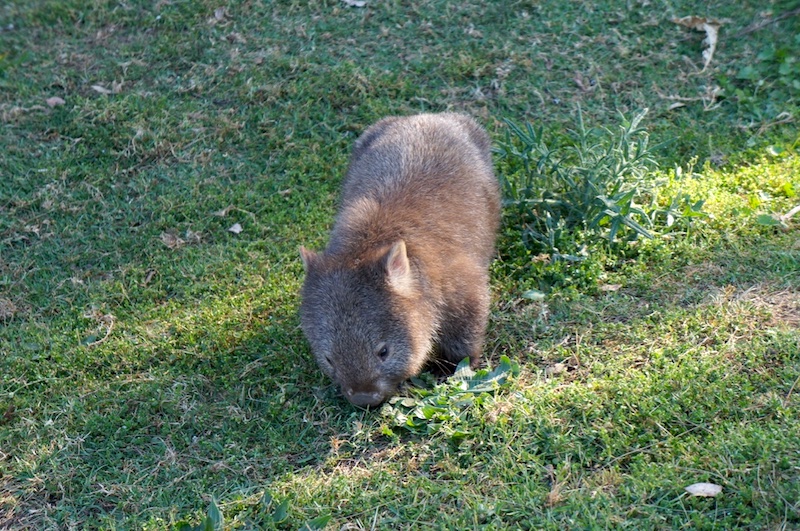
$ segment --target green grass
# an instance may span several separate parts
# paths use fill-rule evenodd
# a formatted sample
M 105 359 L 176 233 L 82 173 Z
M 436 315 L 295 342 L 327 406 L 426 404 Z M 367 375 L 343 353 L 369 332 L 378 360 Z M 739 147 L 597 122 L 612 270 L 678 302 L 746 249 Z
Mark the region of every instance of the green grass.
M 773 19 L 795 8 L 794 2 L 617 2 L 369 1 L 366 8 L 348 8 L 342 1 L 197 1 L 13 0 L 0 6 L 0 529 L 160 529 L 201 522 L 216 499 L 227 529 L 295 529 L 329 514 L 327 529 L 471 528 L 576 529 L 791 529 L 800 527 L 800 214 L 790 219 L 786 230 L 758 224 L 760 213 L 784 214 L 799 202 L 800 16 Z M 596 247 L 585 261 L 552 263 L 524 246 L 515 225 L 505 225 L 491 276 L 494 298 L 485 355 L 494 367 L 504 354 L 520 366 L 521 374 L 456 415 L 446 415 L 433 433 L 396 428 L 390 415 L 353 409 L 316 367 L 298 327 L 299 245 L 322 248 L 334 214 L 338 189 L 353 141 L 369 124 L 388 114 L 457 110 L 475 115 L 498 143 L 507 135 L 504 120 L 531 122 L 557 141 L 575 126 L 579 107 L 588 126 L 615 128 L 620 116 L 651 109 L 644 121 L 659 169 L 650 175 L 668 198 L 681 192 L 702 200 L 708 217 L 628 247 Z M 687 14 L 725 19 L 712 65 L 702 72 L 702 36 L 669 21 Z M 683 487 L 706 480 L 724 487 L 717 498 L 691 498 Z M 547 294 L 541 302 L 521 296 L 531 288 Z M 66 103 L 50 108 L 51 96 Z

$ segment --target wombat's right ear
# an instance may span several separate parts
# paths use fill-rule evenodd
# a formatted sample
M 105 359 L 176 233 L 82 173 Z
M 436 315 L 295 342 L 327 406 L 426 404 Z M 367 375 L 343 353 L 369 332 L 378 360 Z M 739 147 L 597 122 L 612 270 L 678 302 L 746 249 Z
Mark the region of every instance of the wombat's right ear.
M 318 255 L 314 252 L 305 248 L 304 246 L 300 246 L 299 250 L 300 254 L 304 267 L 305 271 L 308 272 L 312 266 Z
M 407 252 L 404 240 L 397 240 L 390 249 L 385 256 L 385 268 L 388 281 L 390 285 L 396 292 L 407 296 L 413 294 L 414 278 Z

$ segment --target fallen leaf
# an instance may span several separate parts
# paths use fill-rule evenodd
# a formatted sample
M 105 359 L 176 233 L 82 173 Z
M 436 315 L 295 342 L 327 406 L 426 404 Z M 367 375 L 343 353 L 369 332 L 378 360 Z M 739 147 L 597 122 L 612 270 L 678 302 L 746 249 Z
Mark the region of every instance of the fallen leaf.
M 530 289 L 522 293 L 521 296 L 526 299 L 534 301 L 543 301 L 545 298 L 545 294 L 538 290 L 534 289 Z
M 703 31 L 705 24 L 715 24 L 719 26 L 723 23 L 721 21 L 704 17 L 692 16 L 686 16 L 679 18 L 673 18 L 672 22 L 686 27 L 692 29 Z
M 160 236 L 161 241 L 170 249 L 177 249 L 184 245 L 185 241 L 179 237 L 171 233 L 163 232 Z
M 547 376 L 554 376 L 563 373 L 567 371 L 567 366 L 562 363 L 557 363 L 544 369 Z
M 40 236 L 41 228 L 39 225 L 25 225 L 24 228 L 25 231 L 31 233 L 35 234 L 38 238 Z
M 686 106 L 686 104 L 681 102 L 673 102 L 668 108 L 668 110 L 674 110 L 674 109 Z
M 707 68 L 711 61 L 717 45 L 719 29 L 724 22 L 720 20 L 694 16 L 687 16 L 680 18 L 673 18 L 671 22 L 699 31 L 703 31 L 707 34 L 703 42 L 704 48 L 702 55 L 704 62 L 703 71 Z
M 103 314 L 98 308 L 93 308 L 84 312 L 83 318 L 90 319 L 95 321 L 99 328 L 102 327 L 106 329 L 103 338 L 99 337 L 99 330 L 95 333 L 90 334 L 80 343 L 85 346 L 92 347 L 100 344 L 104 342 L 108 339 L 114 328 L 116 317 L 112 314 Z
M 246 44 L 247 41 L 243 35 L 237 32 L 232 32 L 225 37 L 230 43 L 235 44 Z
M 214 17 L 217 21 L 221 21 L 225 16 L 225 9 L 224 7 L 220 7 L 214 10 Z
M 474 25 L 471 24 L 464 30 L 467 35 L 474 38 L 479 38 L 477 39 L 483 38 L 483 33 L 475 28 Z
M 690 495 L 701 497 L 714 497 L 720 494 L 722 490 L 721 486 L 711 483 L 696 483 L 684 488 Z
M 125 82 L 118 82 L 114 81 L 113 83 L 112 81 L 112 92 L 116 94 L 120 93 L 122 91 L 123 83 Z
M 355 7 L 359 8 L 367 6 L 366 5 L 366 1 L 362 0 L 341 0 L 349 7 Z
M 95 91 L 101 94 L 107 95 L 113 93 L 113 91 L 106 88 L 100 85 L 92 85 L 91 88 Z
M 0 424 L 10 423 L 14 418 L 16 409 L 12 403 L 6 410 L 2 416 L 2 420 Z
M 8 121 L 13 118 L 22 114 L 34 111 L 47 111 L 47 107 L 39 105 L 34 105 L 30 107 L 24 107 L 14 106 L 9 108 L 3 107 L 0 113 L 0 122 Z
M 243 231 L 242 226 L 238 223 L 236 223 L 227 230 L 235 234 L 239 234 Z
M 573 80 L 582 92 L 589 92 L 593 91 L 596 87 L 596 85 L 592 79 L 586 80 L 580 72 L 576 72 Z
M 196 244 L 201 243 L 202 239 L 201 233 L 196 232 L 189 229 L 186 231 L 185 238 L 186 242 Z
M 58 106 L 63 105 L 67 102 L 61 98 L 56 96 L 48 98 L 46 100 L 47 105 L 52 108 Z
M 702 56 L 704 60 L 703 70 L 707 68 L 711 61 L 717 45 L 719 26 L 707 24 L 704 27 L 706 33 L 706 37 L 703 42 L 706 48 L 702 51 Z
M 604 284 L 599 287 L 600 291 L 607 292 L 614 292 L 619 290 L 622 286 L 623 285 L 617 284 Z
M 787 212 L 787 213 L 780 216 L 781 218 L 784 222 L 788 222 L 789 218 L 790 218 L 799 212 L 800 212 L 800 204 L 799 204 Z
M 12 318 L 17 313 L 17 308 L 15 304 L 10 300 L 6 298 L 0 298 L 0 320 L 6 320 Z

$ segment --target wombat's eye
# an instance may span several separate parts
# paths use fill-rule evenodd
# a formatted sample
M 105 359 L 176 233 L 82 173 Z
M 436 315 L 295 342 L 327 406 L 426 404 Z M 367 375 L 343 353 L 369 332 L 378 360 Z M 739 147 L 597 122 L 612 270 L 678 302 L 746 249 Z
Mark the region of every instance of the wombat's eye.
M 327 362 L 330 366 L 333 366 L 333 364 L 330 357 L 329 356 L 325 356 L 325 358 Z
M 385 344 L 385 343 L 380 345 L 377 351 L 377 355 L 381 360 L 385 360 L 388 356 L 389 354 L 389 350 L 388 345 Z

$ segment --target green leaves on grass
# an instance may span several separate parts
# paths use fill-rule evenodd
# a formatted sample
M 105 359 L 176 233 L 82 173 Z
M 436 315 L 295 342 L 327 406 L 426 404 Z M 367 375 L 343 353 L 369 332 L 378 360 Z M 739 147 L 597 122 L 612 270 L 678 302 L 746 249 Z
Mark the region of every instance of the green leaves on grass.
M 213 497 L 207 511 L 207 515 L 196 525 L 192 525 L 184 521 L 178 522 L 175 527 L 175 531 L 215 531 L 223 529 L 224 523 L 224 517 L 215 499 Z
M 612 244 L 631 241 L 639 237 L 652 238 L 652 228 L 669 229 L 680 219 L 700 217 L 703 203 L 682 195 L 669 199 L 666 211 L 658 204 L 659 197 L 656 184 L 651 174 L 656 167 L 648 133 L 640 124 L 648 112 L 645 108 L 629 120 L 623 117 L 616 129 L 587 128 L 579 111 L 577 129 L 549 144 L 542 128 L 536 129 L 530 124 L 521 127 L 508 119 L 506 138 L 495 150 L 502 162 L 500 177 L 506 199 L 506 222 L 519 229 L 526 246 L 535 252 L 548 252 L 573 257 L 582 244 L 594 245 L 604 241 Z
M 197 525 L 192 525 L 185 521 L 178 522 L 174 527 L 175 531 L 218 531 L 224 529 L 224 520 L 223 513 L 213 496 L 206 515 Z M 288 520 L 289 498 L 285 499 L 279 503 L 273 498 L 269 491 L 265 491 L 258 503 L 264 520 L 273 524 L 283 524 Z M 323 529 L 331 519 L 331 515 L 325 514 L 306 522 L 300 527 L 300 531 L 314 531 Z
M 391 436 L 395 435 L 391 427 L 402 428 L 413 433 L 430 434 L 442 432 L 456 440 L 467 436 L 467 418 L 471 408 L 482 403 L 492 393 L 508 385 L 510 377 L 515 376 L 519 373 L 519 365 L 503 355 L 496 369 L 482 369 L 474 372 L 470 367 L 468 358 L 459 363 L 452 377 L 446 381 L 431 388 L 419 387 L 410 388 L 410 396 L 392 398 L 382 408 L 380 412 L 391 426 L 384 425 L 383 434 Z M 416 383 L 423 383 L 417 379 Z

